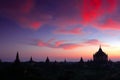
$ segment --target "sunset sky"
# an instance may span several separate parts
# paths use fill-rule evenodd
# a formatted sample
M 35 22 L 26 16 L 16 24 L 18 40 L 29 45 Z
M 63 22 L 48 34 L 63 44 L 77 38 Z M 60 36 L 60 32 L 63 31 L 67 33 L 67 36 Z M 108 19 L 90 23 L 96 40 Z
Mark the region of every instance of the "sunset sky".
M 14 61 L 17 50 L 19 53 L 21 61 L 27 61 L 32 56 L 34 61 L 44 61 L 48 55 L 51 61 L 57 60 L 58 61 L 62 61 L 65 59 L 68 61 L 79 61 L 81 56 L 85 60 L 92 59 L 93 54 L 99 49 L 99 45 L 101 45 L 104 52 L 108 55 L 110 60 L 116 61 L 120 60 L 120 0 L 0 0 L 0 59 L 2 59 L 2 61 Z

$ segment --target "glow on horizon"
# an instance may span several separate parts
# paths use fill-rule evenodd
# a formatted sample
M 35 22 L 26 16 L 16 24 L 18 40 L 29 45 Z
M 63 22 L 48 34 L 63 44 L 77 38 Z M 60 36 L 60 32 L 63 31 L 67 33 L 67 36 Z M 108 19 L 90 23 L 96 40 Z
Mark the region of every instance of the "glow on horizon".
M 23 52 L 19 52 L 21 62 L 22 61 L 27 61 L 29 60 L 31 56 L 34 58 L 32 59 L 38 62 L 41 61 L 45 61 L 46 57 L 49 57 L 50 61 L 55 61 L 55 60 L 59 62 L 60 61 L 64 61 L 65 58 L 68 62 L 69 61 L 76 62 L 80 60 L 81 56 L 84 60 L 85 61 L 94 59 L 93 58 L 93 54 L 94 54 L 98 51 L 99 47 L 100 46 L 95 47 L 97 46 L 87 46 L 89 47 L 84 47 L 80 48 L 80 47 L 73 50 L 66 50 L 68 51 L 61 49 L 57 49 L 53 50 L 52 48 L 47 48 L 45 49 L 49 51 L 49 52 L 42 50 L 44 51 L 39 50 L 42 52 L 38 52 L 34 51 L 33 52 L 29 51 L 24 53 L 24 50 Z M 103 51 L 107 54 L 108 54 L 108 59 L 114 61 L 118 61 L 120 60 L 120 56 L 119 53 L 120 55 L 119 51 L 120 52 L 119 48 L 109 47 L 102 47 Z M 3 61 L 8 61 L 13 62 L 15 58 L 16 54 L 15 52 L 13 56 L 9 56 L 5 55 L 7 56 L 3 58 Z M 4 59 L 5 58 L 7 59 Z

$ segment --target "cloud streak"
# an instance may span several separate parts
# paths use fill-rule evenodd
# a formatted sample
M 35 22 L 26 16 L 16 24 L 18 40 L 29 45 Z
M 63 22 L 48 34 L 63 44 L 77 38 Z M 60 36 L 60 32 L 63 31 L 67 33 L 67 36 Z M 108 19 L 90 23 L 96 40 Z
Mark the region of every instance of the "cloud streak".
M 66 50 L 70 50 L 82 47 L 91 46 L 96 46 L 101 45 L 105 47 L 109 47 L 110 45 L 106 43 L 100 41 L 96 39 L 92 39 L 84 41 L 80 43 L 68 43 L 67 41 L 63 40 L 57 40 L 57 42 L 55 38 L 52 42 L 48 42 L 52 39 L 48 40 L 47 42 L 41 41 L 43 40 L 38 40 L 35 42 L 34 42 L 36 46 L 43 47 L 56 48 L 60 48 Z
M 59 29 L 54 31 L 55 34 L 73 34 L 71 35 L 83 34 L 83 32 L 81 28 L 77 27 L 78 28 L 66 29 Z
M 102 42 L 97 39 L 91 39 L 89 40 L 88 40 L 84 42 L 83 43 L 83 44 L 88 45 L 101 45 L 107 47 L 108 47 L 110 46 L 106 43 Z

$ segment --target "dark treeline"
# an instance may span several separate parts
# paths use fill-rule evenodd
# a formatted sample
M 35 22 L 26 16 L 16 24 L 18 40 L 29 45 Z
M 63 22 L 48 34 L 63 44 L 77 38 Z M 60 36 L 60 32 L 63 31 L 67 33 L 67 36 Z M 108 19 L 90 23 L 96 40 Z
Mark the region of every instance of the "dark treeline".
M 112 62 L 104 63 L 100 64 L 92 62 L 55 62 L 51 62 L 47 61 L 49 62 L 29 62 L 11 63 L 3 62 L 5 63 L 0 63 L 0 79 L 3 80 L 120 80 L 120 62 Z

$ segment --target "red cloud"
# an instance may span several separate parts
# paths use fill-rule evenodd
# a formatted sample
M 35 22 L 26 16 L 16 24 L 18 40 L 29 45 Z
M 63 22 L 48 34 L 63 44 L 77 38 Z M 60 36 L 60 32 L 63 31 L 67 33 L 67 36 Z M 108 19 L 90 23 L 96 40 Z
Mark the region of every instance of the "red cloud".
M 101 10 L 102 2 L 101 0 L 90 0 L 92 1 L 88 0 L 84 0 L 83 3 L 84 4 L 83 7 L 83 11 L 82 15 L 84 20 L 86 21 L 90 21 L 95 19 L 101 14 Z
M 83 9 L 80 8 L 80 9 L 82 13 L 82 16 L 80 12 L 80 14 L 83 19 L 84 22 L 90 22 L 96 20 L 102 16 L 107 14 L 111 14 L 111 12 L 115 11 L 115 10 L 117 6 L 116 7 L 117 3 L 117 0 L 84 0 L 83 3 Z
M 118 12 L 119 4 L 119 0 L 84 0 L 83 3 L 84 3 L 83 5 L 83 9 L 80 8 L 80 16 L 81 16 L 83 20 L 82 19 L 81 24 L 85 25 L 85 26 L 89 24 L 93 26 L 95 28 L 102 30 L 120 30 L 120 29 L 119 25 L 120 27 L 119 18 L 120 18 L 119 15 L 119 10 Z
M 59 34 L 82 34 L 83 33 L 81 28 L 75 28 L 71 29 L 67 30 L 69 29 L 60 29 L 55 31 L 54 33 Z
M 41 47 L 47 46 L 49 45 L 41 40 L 40 39 L 37 43 L 37 45 Z
M 37 41 L 37 46 L 44 47 L 57 48 L 61 48 L 67 50 L 75 49 L 80 47 L 89 46 L 96 46 L 101 45 L 107 47 L 109 47 L 109 45 L 100 41 L 96 39 L 92 39 L 79 43 L 65 43 L 67 42 L 63 40 L 57 41 L 49 42 L 49 40 L 46 42 L 45 42 L 41 40 Z M 50 38 L 50 40 L 51 40 L 51 39 Z
M 33 23 L 29 24 L 30 28 L 35 29 L 33 30 L 38 30 L 41 26 L 41 22 L 31 22 Z
M 38 30 L 42 25 L 42 22 L 40 21 L 29 20 L 28 18 L 22 17 L 18 19 L 18 22 L 23 25 L 20 25 L 25 28 L 29 28 L 34 30 Z
M 65 43 L 65 41 L 64 40 L 56 41 L 52 42 L 54 43 L 50 42 L 48 42 L 52 39 L 48 40 L 47 42 L 41 41 L 43 40 L 38 40 L 36 44 L 37 46 L 41 47 L 45 47 L 56 48 L 60 48 L 68 50 L 70 49 L 74 49 L 80 46 L 79 44 L 75 44 L 71 43 L 73 44 L 69 43 Z
M 99 23 L 95 24 L 94 28 L 95 27 L 102 30 L 120 30 L 120 23 L 117 21 L 111 20 L 113 19 L 107 19 L 109 20 L 105 20 L 107 21 L 101 24 L 100 23 L 98 24 Z
M 66 50 L 76 49 L 77 48 L 82 46 L 78 44 L 62 44 L 61 47 L 62 48 Z
M 31 13 L 34 8 L 34 4 L 35 4 L 34 0 L 19 0 L 15 1 L 11 0 L 13 1 L 8 1 L 6 4 L 6 1 L 0 1 L 1 2 L 0 5 L 1 14 L 7 17 L 8 18 L 13 20 L 17 22 L 20 26 L 28 28 L 35 30 L 39 29 L 42 25 L 42 23 L 38 18 L 38 16 L 34 15 L 37 13 L 32 14 L 34 13 L 31 14 Z
M 57 41 L 55 42 L 55 46 L 58 47 L 63 44 L 64 44 L 64 41 L 62 39 L 61 41 Z
M 108 4 L 108 10 L 109 12 L 113 12 L 116 8 L 118 4 L 117 1 L 118 0 L 107 0 Z
M 108 47 L 109 45 L 100 41 L 96 39 L 92 39 L 88 40 L 82 43 L 82 44 L 87 45 L 100 45 Z
M 59 29 L 55 31 L 55 33 L 60 34 L 81 34 L 83 29 L 77 28 L 70 29 L 69 27 L 72 26 L 77 25 L 75 24 L 87 25 L 88 22 L 90 25 L 94 24 L 96 28 L 101 29 L 120 29 L 119 27 L 119 23 L 112 19 L 112 21 L 109 21 L 104 24 L 102 24 L 96 21 L 103 19 L 102 20 L 106 19 L 106 17 L 111 17 L 111 15 L 118 16 L 119 18 L 119 3 L 118 1 L 120 0 L 70 0 L 69 3 L 66 0 L 65 2 L 60 0 L 56 1 L 50 1 L 50 2 L 42 0 L 8 0 L 7 2 L 3 0 L 1 0 L 0 3 L 0 15 L 6 18 L 8 18 L 12 20 L 15 20 L 16 23 L 17 21 L 19 25 L 35 30 L 39 29 L 43 24 L 46 24 L 54 26 L 66 26 L 65 29 Z M 52 6 L 48 6 L 52 4 L 50 3 L 54 4 Z M 79 4 L 79 8 L 78 10 L 78 6 Z M 37 2 L 41 1 L 40 2 L 40 3 Z M 25 19 L 20 19 L 23 18 Z M 96 22 L 95 24 L 93 23 Z M 107 15 L 109 16 L 106 16 Z M 112 25 L 114 26 L 111 26 Z

